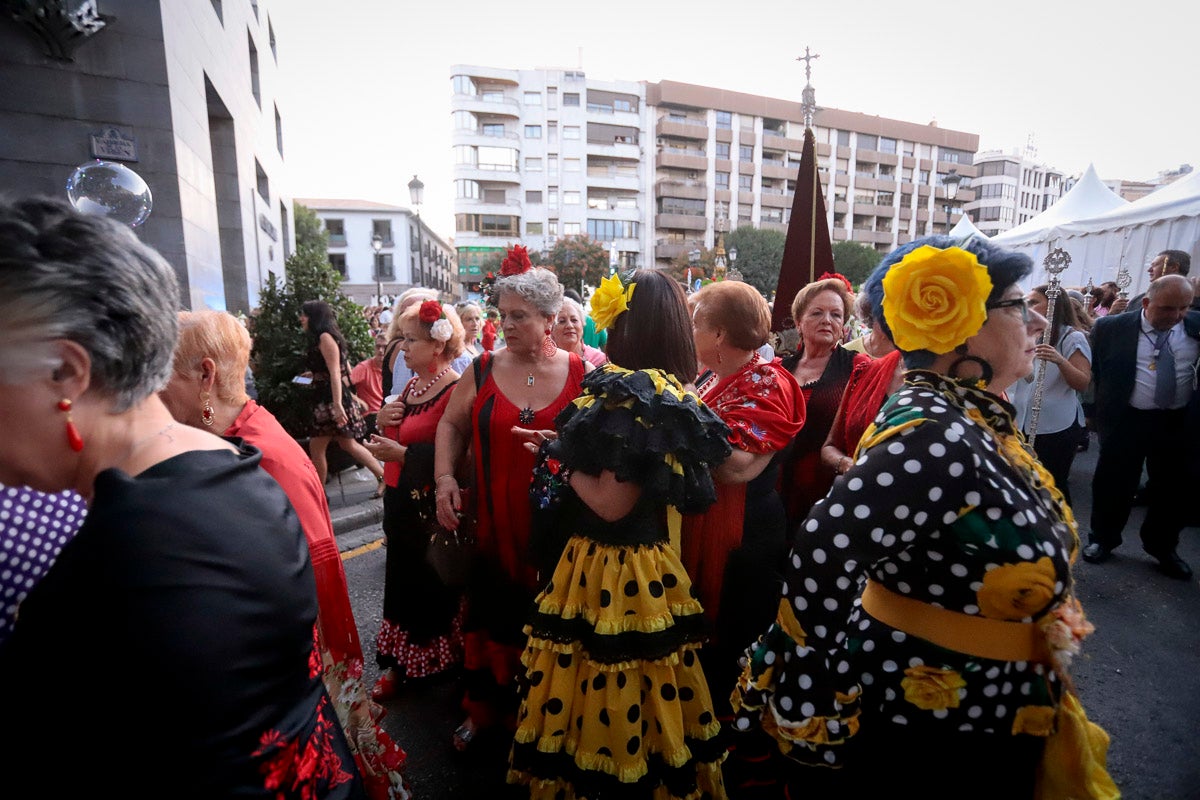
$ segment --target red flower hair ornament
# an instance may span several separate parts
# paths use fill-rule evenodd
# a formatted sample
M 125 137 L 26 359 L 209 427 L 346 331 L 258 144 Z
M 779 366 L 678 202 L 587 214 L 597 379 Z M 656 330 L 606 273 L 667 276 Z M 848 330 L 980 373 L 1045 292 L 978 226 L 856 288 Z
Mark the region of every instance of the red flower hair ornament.
M 841 274 L 836 272 L 825 272 L 817 279 L 820 281 L 831 279 L 836 279 L 841 281 L 845 286 L 848 292 L 853 293 L 853 287 L 848 278 Z
M 506 258 L 502 261 L 501 266 L 500 273 L 502 277 L 506 277 L 523 273 L 532 268 L 532 264 L 529 258 L 527 248 L 521 245 L 515 245 L 508 250 Z
M 418 314 L 419 320 L 426 324 L 431 324 L 435 322 L 443 316 L 443 311 L 440 302 L 433 300 L 425 300 L 420 306 Z

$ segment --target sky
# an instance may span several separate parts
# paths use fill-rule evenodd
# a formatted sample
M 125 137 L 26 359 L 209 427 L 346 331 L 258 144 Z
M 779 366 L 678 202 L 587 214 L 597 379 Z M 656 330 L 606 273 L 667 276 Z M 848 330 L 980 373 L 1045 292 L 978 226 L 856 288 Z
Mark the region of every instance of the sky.
M 422 217 L 445 239 L 453 235 L 453 175 L 450 110 L 452 65 L 464 64 L 516 69 L 579 68 L 599 80 L 671 80 L 799 101 L 805 66 L 793 60 L 808 46 L 818 55 L 812 74 L 818 105 L 977 133 L 981 150 L 1022 150 L 1032 141 L 1037 160 L 1075 175 L 1093 164 L 1102 179 L 1147 180 L 1187 162 L 1200 169 L 1200 105 L 1195 101 L 1200 49 L 1188 41 L 1200 27 L 1200 4 L 1186 0 L 1009 0 L 987 3 L 940 0 L 821 0 L 741 0 L 737 2 L 620 0 L 591 3 L 567 0 L 272 0 L 267 6 L 278 43 L 285 153 L 293 196 L 362 199 L 409 207 L 408 182 L 416 173 L 426 185 Z

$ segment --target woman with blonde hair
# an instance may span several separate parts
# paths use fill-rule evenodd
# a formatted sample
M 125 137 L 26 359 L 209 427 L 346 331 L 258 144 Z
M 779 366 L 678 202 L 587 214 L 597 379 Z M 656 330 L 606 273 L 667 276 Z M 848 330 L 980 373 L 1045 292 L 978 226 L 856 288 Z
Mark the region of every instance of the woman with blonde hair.
M 583 338 L 587 316 L 579 303 L 568 297 L 564 297 L 562 306 L 558 314 L 552 337 L 559 348 L 576 354 L 598 368 L 608 361 L 604 352 L 585 343 Z
M 248 363 L 252 341 L 244 326 L 231 314 L 215 311 L 184 312 L 178 313 L 180 333 L 174 356 L 171 380 L 159 395 L 176 420 L 190 426 L 243 440 L 263 453 L 261 466 L 283 488 L 303 528 L 314 575 L 318 606 L 316 631 L 324 682 L 361 772 L 369 797 L 384 800 L 406 791 L 401 773 L 406 755 L 375 722 L 379 709 L 372 704 L 362 683 L 363 657 L 324 489 L 310 459 L 268 410 L 246 396 L 242 377 Z

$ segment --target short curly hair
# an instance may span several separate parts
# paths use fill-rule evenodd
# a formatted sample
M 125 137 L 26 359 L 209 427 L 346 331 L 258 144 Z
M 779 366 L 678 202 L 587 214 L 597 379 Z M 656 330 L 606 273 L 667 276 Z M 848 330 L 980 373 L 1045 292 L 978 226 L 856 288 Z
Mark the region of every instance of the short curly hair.
M 539 312 L 548 317 L 556 316 L 561 306 L 564 294 L 564 288 L 554 273 L 544 268 L 534 267 L 523 272 L 499 278 L 495 285 L 497 297 L 506 292 L 510 292 L 537 308 Z
M 708 324 L 725 330 L 731 345 L 741 350 L 756 350 L 766 343 L 770 331 L 771 313 L 766 300 L 752 285 L 743 282 L 726 280 L 707 284 L 689 298 L 689 306 L 693 308 L 694 315 Z

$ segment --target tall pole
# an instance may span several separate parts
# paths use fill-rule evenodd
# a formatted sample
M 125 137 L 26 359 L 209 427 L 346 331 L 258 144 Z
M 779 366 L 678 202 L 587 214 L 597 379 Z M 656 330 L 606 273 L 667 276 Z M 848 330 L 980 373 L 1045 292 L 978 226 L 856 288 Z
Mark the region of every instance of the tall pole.
M 416 213 L 416 217 L 418 240 L 418 278 L 417 282 L 418 286 L 424 286 L 423 249 L 422 225 L 420 215 L 419 206 L 417 206 Z

